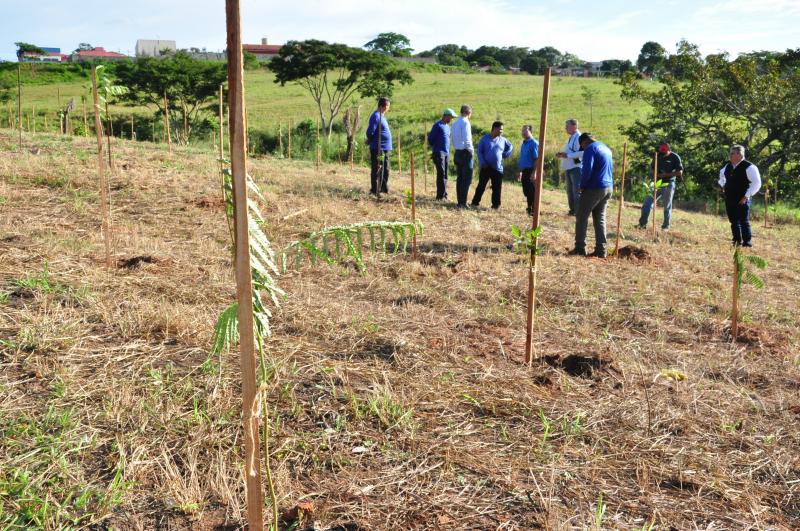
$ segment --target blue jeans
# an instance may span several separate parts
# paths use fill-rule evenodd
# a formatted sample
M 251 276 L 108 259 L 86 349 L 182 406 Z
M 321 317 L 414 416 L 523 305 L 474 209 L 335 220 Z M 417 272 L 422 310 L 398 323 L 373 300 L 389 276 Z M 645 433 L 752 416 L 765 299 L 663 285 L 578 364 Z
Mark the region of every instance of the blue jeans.
M 737 245 L 743 244 L 750 245 L 752 237 L 751 228 L 749 217 L 751 202 L 749 199 L 744 205 L 738 203 L 742 198 L 732 198 L 726 197 L 726 210 L 728 218 L 731 224 L 732 236 L 732 242 Z
M 657 191 L 657 196 L 655 200 L 662 199 L 664 211 L 664 219 L 662 225 L 663 230 L 670 227 L 674 193 L 676 185 L 676 180 L 670 180 L 666 186 Z M 641 227 L 647 227 L 649 217 L 653 206 L 653 200 L 652 196 L 648 195 L 643 202 L 639 224 Z
M 582 170 L 579 166 L 566 171 L 566 191 L 568 199 L 569 212 L 574 215 L 577 211 L 578 207 L 580 194 L 579 190 L 580 186 Z

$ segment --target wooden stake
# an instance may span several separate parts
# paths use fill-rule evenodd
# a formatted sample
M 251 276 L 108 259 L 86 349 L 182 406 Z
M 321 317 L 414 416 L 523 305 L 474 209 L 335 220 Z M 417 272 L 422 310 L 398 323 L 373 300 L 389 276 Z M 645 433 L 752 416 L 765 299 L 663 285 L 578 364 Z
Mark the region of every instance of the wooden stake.
M 110 212 L 108 188 L 106 174 L 104 166 L 103 145 L 103 130 L 100 116 L 101 112 L 97 87 L 96 70 L 96 66 L 92 66 L 92 92 L 94 108 L 95 123 L 98 151 L 98 173 L 101 203 L 101 208 L 102 228 L 104 240 L 106 266 L 109 270 L 112 268 L 111 247 L 110 220 Z
M 108 124 L 109 128 L 109 132 L 106 136 L 108 148 L 108 158 L 109 170 L 113 172 L 115 168 L 114 167 L 112 156 L 111 138 L 113 135 L 113 123 L 110 116 L 108 102 L 108 98 L 105 101 L 105 108 L 106 120 Z
M 624 200 L 624 191 L 627 155 L 627 142 L 624 142 L 621 176 L 620 194 L 619 198 L 617 222 L 616 234 L 615 257 L 619 258 L 620 233 L 621 229 L 621 216 Z
M 220 84 L 219 91 L 219 122 L 220 126 L 219 149 L 219 158 L 224 160 L 224 118 L 223 111 L 224 107 L 223 102 L 223 86 L 224 85 Z
M 427 164 L 427 153 L 428 149 L 427 133 L 425 125 L 423 123 L 423 157 L 424 179 L 424 193 L 427 194 L 428 167 Z
M 764 223 L 764 227 L 768 229 L 768 214 L 769 192 L 769 188 L 765 187 L 764 197 L 765 199 L 765 204 Z
M 397 149 L 398 175 L 402 175 L 402 166 L 401 143 L 401 135 L 399 131 L 398 130 L 397 141 Z
M 48 125 L 48 116 L 46 112 L 45 111 L 44 118 L 44 129 L 46 133 L 49 128 Z
M 172 153 L 171 138 L 170 126 L 168 114 L 168 101 L 166 89 L 165 88 L 164 95 L 164 119 L 166 140 L 168 145 L 168 149 L 169 153 Z
M 288 160 L 292 160 L 292 136 L 293 122 L 290 118 L 289 123 L 287 152 Z
M 731 331 L 731 333 L 733 342 L 736 342 L 738 337 L 738 300 L 739 284 L 738 280 L 739 272 L 739 267 L 735 251 L 734 258 L 732 298 Z
M 35 104 L 32 108 L 31 114 L 32 118 L 32 134 L 36 134 L 36 115 Z
M 546 140 L 546 131 L 548 116 L 549 92 L 551 73 L 551 68 L 547 67 L 544 77 L 539 142 L 539 156 L 537 160 L 534 186 L 535 194 L 531 227 L 534 231 L 540 225 L 540 210 Z M 535 304 L 537 272 L 537 264 L 536 249 L 530 249 L 528 279 L 527 314 L 525 360 L 530 368 L 533 358 L 532 351 L 533 330 L 535 322 Z M 538 243 L 538 237 L 533 242 L 535 247 Z
M 652 227 L 653 237 L 656 238 L 656 208 L 657 188 L 656 184 L 657 180 L 658 166 L 658 152 L 656 152 L 654 156 L 653 171 L 653 202 L 652 206 L 653 216 L 653 225 Z
M 321 155 L 320 132 L 320 124 L 318 119 L 316 122 L 316 167 L 318 171 L 321 161 Z
M 189 137 L 188 118 L 187 111 L 185 103 L 182 103 L 183 117 L 183 128 L 184 142 L 188 147 L 189 141 Z
M 85 96 L 81 96 L 82 100 L 83 117 L 84 127 L 84 136 L 88 136 L 88 121 L 87 117 L 86 100 Z
M 259 409 L 256 376 L 257 363 L 255 349 L 252 284 L 250 261 L 247 202 L 245 121 L 242 44 L 241 39 L 239 0 L 226 0 L 228 67 L 228 108 L 233 120 L 229 122 L 229 136 L 234 205 L 236 274 L 240 341 L 240 365 L 242 373 L 243 418 L 245 453 L 245 471 L 248 529 L 252 531 L 264 530 L 263 513 L 263 496 L 261 488 L 261 464 L 259 444 L 259 421 L 256 415 Z M 264 422 L 270 421 L 265 415 Z
M 278 133 L 279 147 L 279 152 L 281 156 L 282 157 L 283 157 L 284 151 L 283 147 L 282 128 L 282 124 L 279 120 L 279 129 Z
M 411 204 L 412 222 L 416 228 L 416 203 L 415 180 L 415 172 L 414 155 L 413 150 L 410 153 L 410 168 L 411 190 Z M 412 259 L 417 259 L 417 238 L 416 231 L 415 229 L 412 239 Z
M 22 100 L 21 77 L 21 67 L 18 63 L 17 75 L 18 87 L 17 114 L 17 118 L 19 134 L 19 146 L 20 152 L 22 149 L 22 109 L 21 104 Z
M 135 140 L 136 139 L 135 126 L 135 115 L 131 114 L 131 140 Z

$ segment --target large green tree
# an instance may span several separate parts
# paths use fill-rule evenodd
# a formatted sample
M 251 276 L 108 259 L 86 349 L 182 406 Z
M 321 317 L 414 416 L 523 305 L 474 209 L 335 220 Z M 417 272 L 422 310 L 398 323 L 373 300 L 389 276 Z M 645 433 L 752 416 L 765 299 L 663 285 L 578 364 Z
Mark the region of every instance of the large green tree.
M 283 86 L 287 83 L 296 83 L 307 90 L 317 104 L 321 122 L 330 138 L 334 121 L 346 105 L 357 95 L 364 97 L 390 96 L 396 84 L 411 84 L 413 79 L 407 69 L 397 61 L 384 54 L 318 40 L 306 40 L 304 41 L 290 41 L 283 46 L 278 56 L 271 60 L 269 67 L 275 74 L 275 81 Z
M 164 58 L 140 58 L 136 60 L 116 63 L 114 68 L 118 83 L 129 88 L 129 92 L 119 96 L 120 100 L 136 105 L 155 106 L 157 114 L 163 112 L 165 91 L 169 102 L 170 122 L 181 122 L 184 110 L 187 114 L 189 126 L 196 121 L 204 105 L 217 96 L 219 87 L 227 78 L 226 65 L 220 62 L 205 61 L 194 59 L 187 52 L 179 51 Z
M 664 71 L 668 57 L 666 50 L 663 46 L 656 42 L 652 41 L 648 41 L 642 47 L 636 63 L 637 67 L 642 74 L 651 78 L 659 76 Z
M 404 35 L 392 32 L 379 33 L 374 39 L 372 39 L 363 46 L 368 50 L 373 51 L 396 57 L 406 57 L 410 55 L 412 50 L 409 39 Z
M 743 55 L 732 61 L 726 54 L 709 56 L 688 68 L 685 81 L 668 75 L 658 90 L 643 86 L 633 73 L 626 74 L 621 81 L 623 98 L 627 100 L 641 100 L 653 106 L 649 117 L 621 129 L 638 148 L 636 158 L 640 171 L 645 171 L 659 140 L 667 139 L 684 160 L 687 189 L 700 195 L 713 195 L 720 168 L 727 159 L 729 145 L 737 143 L 747 147 L 747 158 L 758 166 L 764 178 L 782 184 L 783 197 L 800 198 L 797 174 L 800 155 L 800 49 L 783 54 Z

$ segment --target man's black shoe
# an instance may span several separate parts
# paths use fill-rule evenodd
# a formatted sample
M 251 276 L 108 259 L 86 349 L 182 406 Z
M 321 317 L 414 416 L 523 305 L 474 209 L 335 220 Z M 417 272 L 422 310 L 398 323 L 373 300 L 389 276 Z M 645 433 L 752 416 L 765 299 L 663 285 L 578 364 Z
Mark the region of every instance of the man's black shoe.
M 742 247 L 753 247 L 752 243 L 750 242 L 746 242 L 741 244 Z
M 607 254 L 605 253 L 601 253 L 597 251 L 595 251 L 588 255 L 588 256 L 596 258 L 603 258 L 603 259 L 607 258 Z
M 571 249 L 567 254 L 570 256 L 586 256 L 586 254 L 585 250 Z

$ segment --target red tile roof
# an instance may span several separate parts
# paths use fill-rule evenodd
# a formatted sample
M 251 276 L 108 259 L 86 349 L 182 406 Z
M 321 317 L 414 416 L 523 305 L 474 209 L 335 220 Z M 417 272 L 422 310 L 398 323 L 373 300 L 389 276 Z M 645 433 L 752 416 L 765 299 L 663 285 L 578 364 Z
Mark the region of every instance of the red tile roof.
M 102 47 L 98 47 L 91 50 L 86 50 L 78 51 L 77 54 L 80 57 L 94 57 L 117 58 L 122 58 L 126 55 L 115 52 L 107 51 Z

